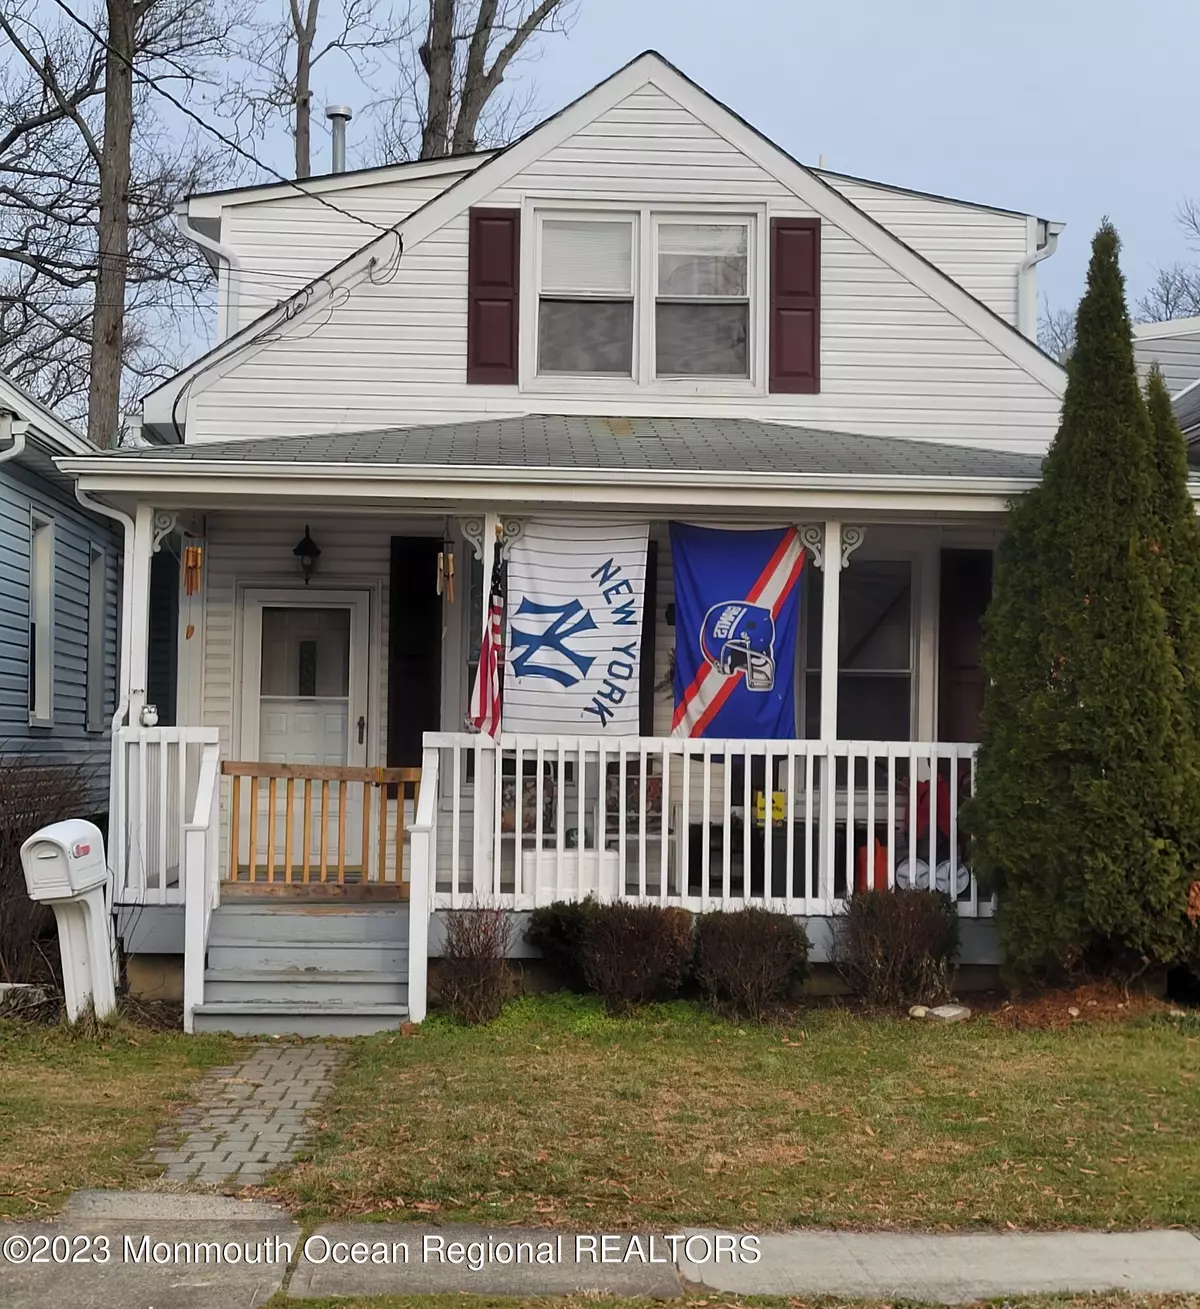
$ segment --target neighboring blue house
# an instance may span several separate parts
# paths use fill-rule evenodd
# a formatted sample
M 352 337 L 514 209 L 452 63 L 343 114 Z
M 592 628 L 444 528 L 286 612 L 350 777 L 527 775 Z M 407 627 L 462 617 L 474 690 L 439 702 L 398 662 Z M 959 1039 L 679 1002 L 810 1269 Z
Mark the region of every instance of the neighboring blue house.
M 107 811 L 111 724 L 115 709 L 120 536 L 112 520 L 86 511 L 75 497 L 73 479 L 55 469 L 54 457 L 92 453 L 95 447 L 33 398 L 0 374 L 0 767 L 10 767 L 15 756 L 43 764 L 57 762 L 84 767 L 92 793 L 87 798 L 94 814 Z

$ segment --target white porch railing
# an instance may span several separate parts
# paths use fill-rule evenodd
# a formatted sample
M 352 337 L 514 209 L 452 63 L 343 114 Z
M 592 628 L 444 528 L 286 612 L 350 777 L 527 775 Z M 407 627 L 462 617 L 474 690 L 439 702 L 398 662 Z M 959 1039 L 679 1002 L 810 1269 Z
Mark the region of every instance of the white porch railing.
M 425 736 L 420 813 L 413 846 L 413 911 L 422 867 L 432 888 L 431 908 L 460 907 L 479 901 L 518 910 L 587 896 L 676 905 L 697 911 L 759 902 L 803 916 L 832 914 L 857 886 L 933 886 L 951 893 L 964 917 L 991 916 L 992 903 L 978 894 L 959 827 L 959 806 L 972 789 L 975 745 L 950 743 L 781 741 L 761 742 L 644 738 L 588 739 L 431 733 Z
M 203 764 L 219 741 L 216 727 L 155 727 L 125 726 L 118 730 L 115 779 L 112 788 L 109 842 L 115 903 L 167 905 L 184 903 L 185 895 L 182 862 L 185 852 L 185 830 L 195 815 Z
M 203 1003 L 206 951 L 211 917 L 220 900 L 218 811 L 219 807 L 219 747 L 215 741 L 202 745 L 200 766 L 191 818 L 184 826 L 182 876 L 185 906 L 183 999 L 184 1003 L 184 1031 L 193 1032 L 195 1010 Z

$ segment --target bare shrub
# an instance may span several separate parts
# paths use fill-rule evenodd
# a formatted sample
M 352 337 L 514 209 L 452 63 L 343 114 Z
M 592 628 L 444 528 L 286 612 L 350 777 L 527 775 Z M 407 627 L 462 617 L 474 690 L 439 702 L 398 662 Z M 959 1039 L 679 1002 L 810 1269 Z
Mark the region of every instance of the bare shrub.
M 808 939 L 804 926 L 791 916 L 756 906 L 739 910 L 705 913 L 697 919 L 695 971 L 698 983 L 707 998 L 736 1017 L 744 1017 L 757 1022 L 788 997 L 793 985 L 804 980 L 808 972 Z
M 512 916 L 505 910 L 483 906 L 446 911 L 441 984 L 441 998 L 453 1014 L 463 1022 L 472 1025 L 488 1022 L 499 1015 L 513 988 L 507 960 L 513 929 Z
M 97 799 L 94 770 L 80 764 L 64 764 L 16 752 L 0 754 L 0 981 L 25 982 L 45 980 L 51 970 L 43 941 L 53 936 L 53 912 L 46 906 L 29 900 L 20 857 L 22 843 L 42 826 L 66 819 L 94 815 Z
M 583 973 L 589 987 L 600 996 L 611 1013 L 624 1013 L 636 1005 L 677 995 L 689 970 L 693 949 L 692 917 L 685 910 L 655 906 L 614 903 L 595 906 L 585 919 L 581 943 Z
M 956 904 L 946 895 L 937 891 L 899 889 L 857 892 L 848 900 L 845 911 L 833 920 L 833 962 L 848 985 L 872 1007 L 886 1008 L 940 1002 L 949 998 L 949 981 L 959 950 L 959 922 Z

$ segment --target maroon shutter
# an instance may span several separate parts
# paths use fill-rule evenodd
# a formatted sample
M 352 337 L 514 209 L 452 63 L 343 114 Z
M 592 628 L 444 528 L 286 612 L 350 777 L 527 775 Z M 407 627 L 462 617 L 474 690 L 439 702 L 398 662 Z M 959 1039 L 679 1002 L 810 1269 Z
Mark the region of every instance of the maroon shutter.
M 771 221 L 770 320 L 770 353 L 769 388 L 771 392 L 796 393 L 818 393 L 820 388 L 820 219 L 780 218 Z
M 518 380 L 518 350 L 519 328 L 518 301 L 520 212 L 513 209 L 472 208 L 469 213 L 467 382 L 473 384 L 516 384 Z

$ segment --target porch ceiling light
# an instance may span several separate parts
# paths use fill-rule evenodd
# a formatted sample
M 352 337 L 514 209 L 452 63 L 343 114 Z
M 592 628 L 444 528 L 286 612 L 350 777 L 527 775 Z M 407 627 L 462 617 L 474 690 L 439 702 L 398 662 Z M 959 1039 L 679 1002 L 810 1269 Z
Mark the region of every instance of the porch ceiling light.
M 293 553 L 299 561 L 303 574 L 305 583 L 307 586 L 315 570 L 321 551 L 311 537 L 309 528 L 306 523 L 304 536 L 294 549 Z

